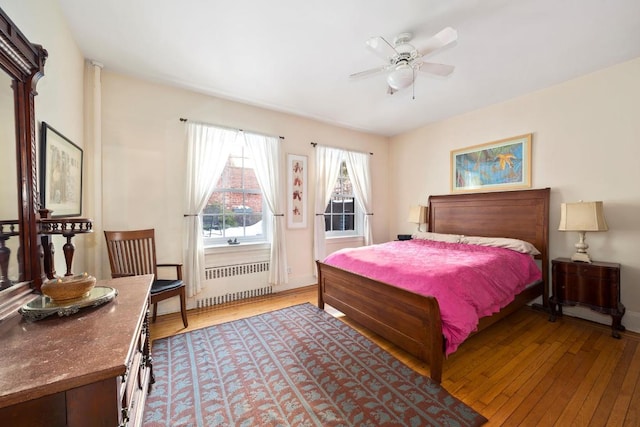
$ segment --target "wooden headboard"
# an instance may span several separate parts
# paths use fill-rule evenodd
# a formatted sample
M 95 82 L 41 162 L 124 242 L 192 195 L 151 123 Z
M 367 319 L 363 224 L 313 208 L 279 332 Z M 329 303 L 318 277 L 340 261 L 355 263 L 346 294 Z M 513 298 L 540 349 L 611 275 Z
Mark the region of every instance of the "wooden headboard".
M 515 191 L 445 195 L 429 197 L 428 230 L 432 232 L 472 236 L 505 237 L 520 239 L 531 243 L 542 253 L 538 257 L 541 261 L 541 267 L 544 284 L 543 304 L 547 308 L 548 298 L 549 263 L 548 252 L 549 218 L 549 206 L 550 188 Z

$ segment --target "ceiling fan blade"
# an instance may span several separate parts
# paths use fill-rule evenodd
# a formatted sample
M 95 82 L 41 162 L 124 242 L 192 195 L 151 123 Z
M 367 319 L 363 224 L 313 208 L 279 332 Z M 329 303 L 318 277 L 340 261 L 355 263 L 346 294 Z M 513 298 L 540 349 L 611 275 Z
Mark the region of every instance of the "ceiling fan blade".
M 385 65 L 383 66 L 354 73 L 349 76 L 351 78 L 357 78 L 364 77 L 376 74 L 385 71 L 391 67 L 391 65 Z
M 379 37 L 374 37 L 367 40 L 366 44 L 369 50 L 387 62 L 390 62 L 390 58 L 398 54 L 393 45 L 381 36 L 377 36 Z
M 424 47 L 420 51 L 421 56 L 425 56 L 439 49 L 456 41 L 458 37 L 456 30 L 450 27 L 446 27 L 428 40 Z
M 454 71 L 455 67 L 451 65 L 426 62 L 422 62 L 417 68 L 421 71 L 441 76 L 448 76 Z

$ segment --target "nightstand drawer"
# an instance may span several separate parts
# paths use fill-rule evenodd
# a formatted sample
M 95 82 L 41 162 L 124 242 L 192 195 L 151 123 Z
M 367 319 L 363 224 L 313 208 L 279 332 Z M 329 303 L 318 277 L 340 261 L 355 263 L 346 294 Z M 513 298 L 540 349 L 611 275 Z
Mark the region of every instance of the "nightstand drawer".
M 619 282 L 619 268 L 614 266 L 613 267 L 579 263 L 577 262 L 572 262 L 570 263 L 553 263 L 553 270 L 560 274 L 575 275 L 590 280 L 612 282 Z
M 619 293 L 618 286 L 613 286 L 608 278 L 593 276 L 587 276 L 576 274 L 561 274 L 553 276 L 557 285 L 558 299 L 564 302 L 571 303 L 579 302 L 588 305 L 607 308 L 615 308 L 619 299 Z

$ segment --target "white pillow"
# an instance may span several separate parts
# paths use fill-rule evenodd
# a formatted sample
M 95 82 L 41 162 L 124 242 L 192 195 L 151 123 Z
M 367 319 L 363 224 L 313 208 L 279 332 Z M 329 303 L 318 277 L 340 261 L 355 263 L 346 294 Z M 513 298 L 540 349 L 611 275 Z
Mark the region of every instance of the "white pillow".
M 522 253 L 527 253 L 533 256 L 541 254 L 535 247 L 535 246 L 528 242 L 516 239 L 509 238 L 491 237 L 469 236 L 461 236 L 460 243 L 472 244 L 477 245 L 505 248 Z
M 418 232 L 411 237 L 414 239 L 419 239 L 435 241 L 451 243 L 459 243 L 463 237 L 462 235 L 452 234 L 448 234 L 428 232 Z

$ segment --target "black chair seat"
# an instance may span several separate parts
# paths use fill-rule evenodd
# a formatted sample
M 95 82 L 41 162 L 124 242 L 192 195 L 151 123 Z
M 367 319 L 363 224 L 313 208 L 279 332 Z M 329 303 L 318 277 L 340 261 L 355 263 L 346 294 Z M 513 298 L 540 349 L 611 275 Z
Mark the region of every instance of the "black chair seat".
M 183 280 L 175 280 L 157 279 L 152 284 L 151 291 L 151 295 L 166 291 L 176 289 L 183 285 Z

